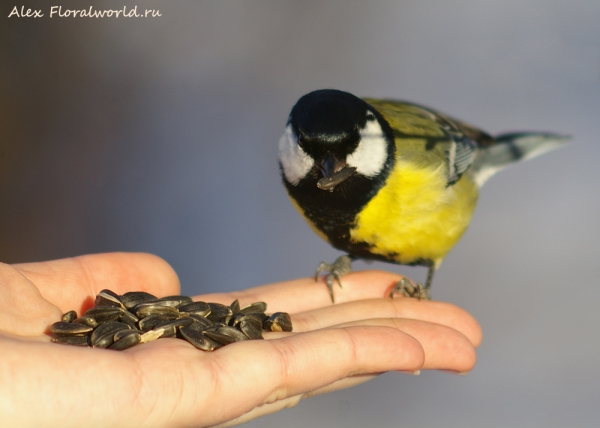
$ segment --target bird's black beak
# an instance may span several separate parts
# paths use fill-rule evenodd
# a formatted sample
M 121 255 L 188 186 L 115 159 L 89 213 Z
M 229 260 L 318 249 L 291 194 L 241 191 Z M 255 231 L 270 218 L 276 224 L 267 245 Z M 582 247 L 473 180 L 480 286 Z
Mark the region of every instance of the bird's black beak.
M 328 153 L 323 160 L 319 165 L 319 168 L 324 178 L 330 177 L 336 172 L 343 168 L 344 163 L 340 161 L 332 154 Z
M 338 160 L 335 156 L 330 153 L 328 153 L 322 162 L 318 166 L 324 177 L 317 182 L 317 187 L 322 190 L 328 190 L 332 192 L 336 186 L 347 179 L 356 171 L 356 167 L 347 167 L 345 161 Z

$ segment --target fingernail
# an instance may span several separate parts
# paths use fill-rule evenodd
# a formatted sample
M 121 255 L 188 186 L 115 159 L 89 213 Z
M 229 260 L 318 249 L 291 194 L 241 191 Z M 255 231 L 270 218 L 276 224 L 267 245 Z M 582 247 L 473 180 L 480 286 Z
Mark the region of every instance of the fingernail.
M 411 375 L 416 376 L 420 375 L 421 371 L 419 370 L 415 370 L 417 371 L 398 371 L 401 373 L 407 374 Z
M 450 370 L 440 370 L 443 372 L 455 375 L 461 376 L 465 376 L 470 372 L 461 372 Z

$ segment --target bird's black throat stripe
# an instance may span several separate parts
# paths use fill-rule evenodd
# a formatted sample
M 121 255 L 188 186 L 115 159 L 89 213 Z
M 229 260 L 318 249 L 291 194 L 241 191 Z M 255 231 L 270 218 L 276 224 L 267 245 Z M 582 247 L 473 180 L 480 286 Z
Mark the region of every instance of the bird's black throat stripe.
M 289 194 L 299 205 L 308 219 L 331 239 L 348 235 L 349 228 L 354 225 L 355 219 L 360 211 L 377 192 L 385 180 L 372 180 L 359 175 L 353 175 L 335 187 L 333 192 L 323 191 L 317 187 L 317 183 L 321 178 L 319 171 L 314 167 L 308 175 L 295 186 L 290 184 L 284 179 L 285 186 Z
M 359 174 L 354 174 L 336 186 L 333 192 L 323 191 L 317 187 L 317 182 L 322 178 L 319 170 L 315 167 L 296 185 L 292 185 L 284 178 L 283 182 L 289 194 L 301 208 L 306 218 L 316 227 L 326 235 L 330 243 L 336 248 L 361 258 L 373 258 L 365 244 L 350 242 L 350 230 L 356 223 L 357 215 L 384 185 L 393 165 L 395 153 L 391 153 L 385 166 L 380 174 L 373 178 L 368 178 Z

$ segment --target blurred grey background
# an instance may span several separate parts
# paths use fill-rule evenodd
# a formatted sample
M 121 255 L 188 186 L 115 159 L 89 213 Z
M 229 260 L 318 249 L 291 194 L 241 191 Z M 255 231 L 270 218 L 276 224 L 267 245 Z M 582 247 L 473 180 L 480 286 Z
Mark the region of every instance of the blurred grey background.
M 289 203 L 279 177 L 276 146 L 291 107 L 300 96 L 314 89 L 332 87 L 365 96 L 405 99 L 431 106 L 493 133 L 512 130 L 545 130 L 573 135 L 574 144 L 498 174 L 485 186 L 472 225 L 436 275 L 433 298 L 454 303 L 476 315 L 485 333 L 475 370 L 466 377 L 434 372 L 415 377 L 391 373 L 359 387 L 303 401 L 298 406 L 247 424 L 254 427 L 393 427 L 596 427 L 600 418 L 600 332 L 599 241 L 600 3 L 596 0 L 412 1 L 392 2 L 326 1 L 119 1 L 87 2 L 60 0 L 63 10 L 83 7 L 157 9 L 163 16 L 152 18 L 49 18 L 50 2 L 28 1 L 26 7 L 43 9 L 44 18 L 7 18 L 15 3 L 2 2 L 0 128 L 0 261 L 9 262 L 37 261 L 105 251 L 147 251 L 163 257 L 178 271 L 185 295 L 230 290 L 310 275 L 320 260 L 332 260 L 340 254 L 316 237 Z M 424 269 L 359 263 L 354 268 L 390 269 L 423 280 Z

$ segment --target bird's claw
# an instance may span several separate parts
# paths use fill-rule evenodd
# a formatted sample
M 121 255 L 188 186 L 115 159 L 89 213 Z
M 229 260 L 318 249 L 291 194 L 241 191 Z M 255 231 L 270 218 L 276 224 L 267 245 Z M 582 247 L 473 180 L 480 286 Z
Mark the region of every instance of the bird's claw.
M 338 285 L 342 288 L 340 277 L 350 272 L 351 272 L 351 262 L 352 260 L 348 255 L 338 257 L 332 264 L 323 261 L 319 265 L 315 274 L 315 281 L 318 281 L 320 273 L 325 272 L 329 272 L 326 277 L 326 284 L 328 288 L 332 302 L 334 304 L 334 298 L 333 289 L 334 281 L 337 281 Z
M 406 297 L 411 297 L 416 298 L 419 300 L 431 300 L 430 289 L 424 286 L 420 283 L 413 285 L 412 281 L 406 278 L 402 278 L 401 280 L 396 283 L 391 292 L 389 296 L 390 298 L 394 298 L 394 294 L 398 293 Z

